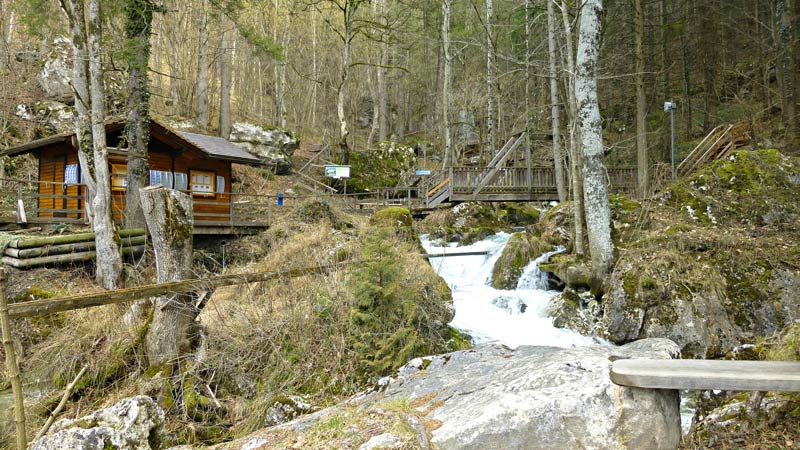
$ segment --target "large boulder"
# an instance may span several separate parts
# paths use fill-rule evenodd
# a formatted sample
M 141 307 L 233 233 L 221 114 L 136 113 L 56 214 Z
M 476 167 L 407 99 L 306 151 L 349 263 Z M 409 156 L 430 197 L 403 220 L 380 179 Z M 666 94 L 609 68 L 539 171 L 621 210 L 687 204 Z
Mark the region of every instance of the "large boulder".
M 235 450 L 261 448 L 303 448 L 307 447 L 356 448 L 378 442 L 392 449 L 398 440 L 413 448 L 460 449 L 676 449 L 681 439 L 678 391 L 628 388 L 612 384 L 609 377 L 612 360 L 622 358 L 674 358 L 678 356 L 678 345 L 666 339 L 648 339 L 619 347 L 595 346 L 566 349 L 547 347 L 524 346 L 511 350 L 499 344 L 484 344 L 469 350 L 415 359 L 399 369 L 395 379 L 381 379 L 384 391 L 366 395 L 271 428 L 262 430 L 242 439 L 221 445 L 221 449 Z M 330 430 L 335 428 L 343 432 L 319 434 L 319 430 Z M 385 433 L 390 433 L 399 439 L 390 439 Z
M 37 77 L 38 84 L 44 92 L 48 100 L 63 102 L 71 102 L 74 97 L 71 85 L 72 75 L 72 66 L 71 62 L 72 54 L 72 49 L 70 40 L 64 37 L 58 37 L 53 42 L 51 51 L 45 61 L 44 61 Z
M 111 448 L 118 450 L 147 450 L 160 448 L 164 430 L 164 412 L 151 398 L 143 396 L 137 396 L 120 401 L 114 405 L 78 419 L 63 419 L 56 422 L 46 435 L 31 444 L 31 450 L 103 450 Z
M 281 175 L 288 174 L 291 169 L 290 157 L 299 146 L 299 140 L 295 134 L 289 131 L 277 128 L 269 128 L 247 123 L 234 123 L 228 140 L 257 156 L 267 165 L 275 168 L 275 173 Z
M 420 410 L 428 411 L 426 419 L 436 425 L 430 442 L 438 449 L 543 449 L 566 448 L 601 449 L 677 449 L 681 435 L 678 392 L 671 390 L 652 390 L 620 387 L 610 382 L 609 375 L 612 360 L 619 358 L 674 358 L 679 356 L 678 346 L 665 338 L 637 341 L 623 347 L 594 346 L 565 349 L 546 347 L 524 346 L 510 350 L 498 344 L 483 345 L 470 350 L 426 358 L 415 367 L 401 368 L 402 375 L 387 388 L 385 396 L 407 399 Z

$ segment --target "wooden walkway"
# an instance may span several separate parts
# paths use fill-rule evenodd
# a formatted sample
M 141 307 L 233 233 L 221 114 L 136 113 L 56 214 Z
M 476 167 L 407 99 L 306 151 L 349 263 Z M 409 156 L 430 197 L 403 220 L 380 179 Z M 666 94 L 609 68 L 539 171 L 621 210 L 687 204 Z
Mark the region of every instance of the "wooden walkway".
M 615 384 L 633 387 L 663 389 L 696 390 L 765 391 L 777 391 L 800 392 L 800 362 L 750 361 L 704 360 L 679 360 L 622 359 L 613 362 L 610 377 Z

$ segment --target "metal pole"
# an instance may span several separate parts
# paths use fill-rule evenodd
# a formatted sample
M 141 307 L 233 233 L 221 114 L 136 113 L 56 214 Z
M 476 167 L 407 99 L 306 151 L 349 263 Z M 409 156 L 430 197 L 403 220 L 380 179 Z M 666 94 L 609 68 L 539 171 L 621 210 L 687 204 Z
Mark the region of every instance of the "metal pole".
M 15 404 L 15 419 L 17 450 L 25 450 L 27 446 L 25 430 L 25 421 L 24 400 L 18 365 L 13 342 L 8 309 L 6 269 L 0 266 L 0 324 L 2 327 L 2 342 L 5 352 L 7 373 L 11 383 Z
M 674 105 L 670 110 L 671 120 L 671 159 L 672 173 L 672 177 L 673 183 L 676 179 L 675 166 L 675 121 L 674 117 L 675 111 Z

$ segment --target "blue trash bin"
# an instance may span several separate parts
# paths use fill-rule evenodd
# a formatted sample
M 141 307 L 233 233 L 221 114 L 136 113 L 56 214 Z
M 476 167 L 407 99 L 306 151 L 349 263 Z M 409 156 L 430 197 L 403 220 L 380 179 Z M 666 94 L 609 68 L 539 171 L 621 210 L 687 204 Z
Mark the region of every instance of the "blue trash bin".
M 277 196 L 277 206 L 283 206 L 283 203 L 284 197 L 283 193 L 278 193 Z

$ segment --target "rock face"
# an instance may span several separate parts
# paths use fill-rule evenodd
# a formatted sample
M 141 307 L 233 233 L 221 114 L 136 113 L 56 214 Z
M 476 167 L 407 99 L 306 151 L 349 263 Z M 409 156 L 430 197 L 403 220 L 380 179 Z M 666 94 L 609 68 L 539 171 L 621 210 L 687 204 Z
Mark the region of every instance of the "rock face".
M 112 406 L 75 420 L 63 419 L 56 422 L 46 435 L 31 444 L 31 450 L 104 450 L 110 448 L 118 450 L 147 450 L 160 448 L 164 424 L 164 413 L 151 398 L 143 396 L 137 396 L 123 400 Z
M 440 449 L 484 449 L 488 448 L 527 449 L 579 448 L 590 449 L 677 449 L 681 435 L 678 391 L 623 388 L 611 383 L 608 375 L 612 358 L 675 358 L 680 354 L 677 345 L 666 339 L 649 339 L 618 347 L 595 346 L 566 349 L 524 346 L 512 351 L 495 344 L 479 346 L 471 350 L 431 357 L 424 370 L 408 372 L 388 386 L 385 396 L 406 399 L 419 410 L 430 411 L 425 418 L 439 426 L 432 432 L 431 444 Z
M 73 94 L 71 86 L 72 72 L 71 61 L 71 44 L 68 38 L 62 37 L 57 37 L 53 43 L 53 47 L 49 57 L 44 62 L 37 77 L 37 81 L 49 100 L 61 102 L 71 102 L 73 98 Z
M 276 128 L 271 129 L 247 123 L 234 123 L 229 140 L 260 158 L 266 165 L 275 167 L 275 173 L 281 175 L 289 174 L 291 168 L 290 157 L 299 146 L 299 139 L 290 132 Z
M 16 107 L 15 114 L 22 119 L 35 123 L 44 128 L 44 134 L 57 134 L 74 131 L 74 107 L 56 101 L 46 100 L 37 102 L 31 105 L 27 105 L 21 104 Z

